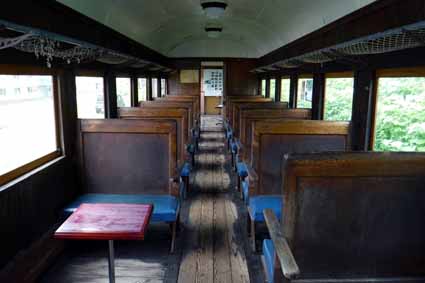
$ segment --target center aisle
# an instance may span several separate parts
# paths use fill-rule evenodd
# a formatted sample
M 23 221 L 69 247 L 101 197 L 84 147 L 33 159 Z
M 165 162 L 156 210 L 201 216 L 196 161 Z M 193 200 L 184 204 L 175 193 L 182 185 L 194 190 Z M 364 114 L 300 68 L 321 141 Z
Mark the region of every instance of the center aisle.
M 201 138 L 196 159 L 196 167 L 191 177 L 191 190 L 182 217 L 185 221 L 181 237 L 182 256 L 180 265 L 178 283 L 197 282 L 264 282 L 260 270 L 258 255 L 247 254 L 249 250 L 245 226 L 245 216 L 242 203 L 237 198 L 237 194 L 234 193 L 234 184 L 230 172 L 230 166 L 221 123 L 221 118 L 217 116 L 203 116 L 201 123 Z M 251 275 L 247 266 L 251 269 Z

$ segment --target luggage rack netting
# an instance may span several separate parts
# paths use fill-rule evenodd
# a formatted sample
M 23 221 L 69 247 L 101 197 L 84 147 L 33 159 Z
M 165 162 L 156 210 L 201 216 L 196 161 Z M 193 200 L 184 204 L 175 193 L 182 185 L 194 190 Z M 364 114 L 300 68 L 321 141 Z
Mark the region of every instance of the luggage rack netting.
M 0 50 L 8 48 L 14 48 L 23 52 L 32 53 L 38 58 L 42 57 L 46 59 L 46 63 L 49 68 L 52 67 L 52 62 L 54 58 L 61 59 L 68 64 L 74 63 L 78 64 L 97 60 L 97 61 L 108 64 L 124 64 L 129 67 L 138 68 L 146 66 L 165 72 L 170 72 L 172 70 L 155 63 L 131 56 L 105 48 L 56 34 L 52 33 L 12 24 L 4 21 L 0 21 L 0 26 L 16 31 L 23 34 L 13 37 L 0 37 Z
M 364 37 L 344 43 L 305 54 L 295 57 L 283 60 L 266 67 L 276 66 L 283 68 L 296 68 L 306 64 L 320 64 L 330 62 L 342 57 L 358 56 L 365 55 L 379 54 L 419 47 L 425 45 L 425 22 L 420 22 L 415 24 Z M 255 70 L 257 72 L 265 67 L 260 67 Z

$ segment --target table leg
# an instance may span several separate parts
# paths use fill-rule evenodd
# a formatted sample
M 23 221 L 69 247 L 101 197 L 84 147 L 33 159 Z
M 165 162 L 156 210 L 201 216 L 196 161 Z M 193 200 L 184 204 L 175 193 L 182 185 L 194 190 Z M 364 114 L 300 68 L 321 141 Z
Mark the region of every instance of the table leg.
M 111 283 L 115 283 L 115 275 L 114 256 L 114 244 L 113 240 L 109 240 L 108 242 L 109 250 L 108 258 L 109 268 L 109 282 Z

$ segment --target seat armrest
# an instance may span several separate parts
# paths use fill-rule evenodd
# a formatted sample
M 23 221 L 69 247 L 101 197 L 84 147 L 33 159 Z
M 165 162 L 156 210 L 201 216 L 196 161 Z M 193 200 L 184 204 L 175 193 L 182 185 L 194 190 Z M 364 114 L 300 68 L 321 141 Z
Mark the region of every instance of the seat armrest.
M 182 177 L 172 177 L 174 178 L 170 178 L 170 194 L 177 197 L 182 198 L 182 194 L 184 194 L 184 184 L 181 178 Z
M 284 276 L 288 279 L 295 279 L 301 273 L 298 266 L 287 242 L 282 232 L 282 228 L 273 210 L 269 209 L 265 209 L 263 212 L 266 224 L 272 241 L 275 248 L 276 254 L 279 260 L 280 266 Z

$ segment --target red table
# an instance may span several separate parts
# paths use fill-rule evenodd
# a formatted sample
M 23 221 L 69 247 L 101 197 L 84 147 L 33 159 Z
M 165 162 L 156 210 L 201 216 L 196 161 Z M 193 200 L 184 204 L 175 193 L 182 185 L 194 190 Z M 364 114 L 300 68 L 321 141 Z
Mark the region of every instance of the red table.
M 145 232 L 151 216 L 153 208 L 152 204 L 115 204 L 103 203 L 101 204 L 82 204 L 57 230 L 54 235 L 55 238 L 60 239 L 87 240 L 108 240 L 109 248 L 109 278 L 111 283 L 115 283 L 114 254 L 113 240 L 144 240 Z

